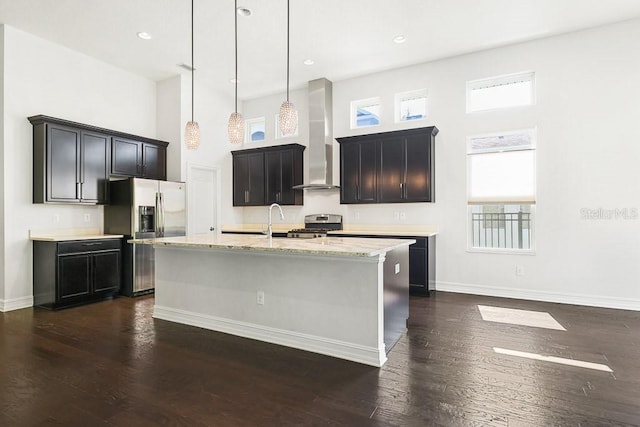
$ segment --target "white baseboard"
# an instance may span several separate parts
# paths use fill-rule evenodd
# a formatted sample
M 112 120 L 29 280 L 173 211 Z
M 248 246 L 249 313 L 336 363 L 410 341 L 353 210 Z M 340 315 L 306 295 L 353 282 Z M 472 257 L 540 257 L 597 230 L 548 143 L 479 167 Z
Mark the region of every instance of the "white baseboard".
M 382 366 L 386 361 L 385 348 L 379 349 L 317 336 L 259 325 L 187 311 L 155 305 L 154 309 L 153 318 L 175 322 L 239 336 L 304 350 L 378 367 Z
M 499 287 L 475 284 L 470 284 L 438 281 L 436 285 L 436 290 L 442 291 L 489 296 L 529 300 L 580 305 L 598 307 L 640 311 L 640 299 L 623 298 L 578 294 L 562 293 L 524 289 Z
M 32 296 L 27 296 L 29 297 L 24 297 L 5 300 L 0 299 L 0 312 L 6 312 L 26 308 L 32 307 L 34 302 Z

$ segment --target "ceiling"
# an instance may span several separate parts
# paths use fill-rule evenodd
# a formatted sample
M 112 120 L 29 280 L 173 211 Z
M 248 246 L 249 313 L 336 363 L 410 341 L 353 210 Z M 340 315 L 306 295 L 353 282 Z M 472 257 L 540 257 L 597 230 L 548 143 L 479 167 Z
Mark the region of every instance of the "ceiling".
M 335 81 L 374 72 L 606 24 L 640 16 L 640 1 L 635 0 L 368 0 L 292 0 L 291 6 L 291 88 L 304 88 L 307 81 L 323 76 Z M 0 22 L 52 41 L 153 80 L 161 80 L 186 71 L 179 64 L 190 64 L 190 0 L 0 0 Z M 239 98 L 246 99 L 284 91 L 286 83 L 286 0 L 239 0 L 238 5 L 252 9 L 252 16 L 238 18 L 239 44 Z M 226 94 L 233 94 L 233 30 L 234 0 L 195 0 L 195 54 L 196 80 Z M 135 34 L 141 31 L 149 32 L 153 38 L 147 41 L 139 39 Z M 391 40 L 398 35 L 405 35 L 406 42 L 398 45 Z M 316 64 L 309 66 L 302 64 L 305 59 L 313 59 Z

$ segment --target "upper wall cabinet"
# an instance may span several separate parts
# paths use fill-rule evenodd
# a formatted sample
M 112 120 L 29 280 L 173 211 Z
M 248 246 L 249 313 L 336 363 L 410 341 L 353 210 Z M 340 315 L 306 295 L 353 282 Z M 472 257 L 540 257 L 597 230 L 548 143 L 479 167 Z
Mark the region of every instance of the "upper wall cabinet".
M 122 176 L 129 176 L 153 179 L 166 180 L 166 146 L 161 145 L 156 142 L 146 142 L 124 138 L 114 137 L 112 144 L 112 153 L 111 174 Z
M 340 145 L 340 173 L 341 204 L 376 203 L 435 202 L 434 141 L 439 129 L 435 127 L 420 128 L 341 138 L 336 138 Z
M 108 203 L 108 182 L 110 174 L 122 176 L 140 176 L 163 180 L 166 179 L 166 148 L 168 143 L 135 136 L 46 116 L 36 116 L 28 118 L 33 126 L 33 203 L 68 203 L 101 204 Z M 117 148 L 121 141 L 130 141 L 135 149 L 123 154 Z M 121 164 L 128 166 L 129 170 L 117 169 Z M 141 165 L 137 168 L 131 165 Z
M 302 184 L 303 178 L 303 152 L 306 147 L 298 144 L 287 144 L 278 146 L 232 151 L 233 161 L 233 206 L 262 206 L 277 203 L 284 205 L 303 205 L 303 190 L 293 190 L 293 186 Z

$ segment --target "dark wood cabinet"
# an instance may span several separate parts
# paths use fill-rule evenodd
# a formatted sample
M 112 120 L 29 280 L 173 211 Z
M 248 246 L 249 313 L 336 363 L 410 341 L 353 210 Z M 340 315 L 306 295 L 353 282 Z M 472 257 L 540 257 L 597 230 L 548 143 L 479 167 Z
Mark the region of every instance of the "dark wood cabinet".
M 378 174 L 376 172 L 378 167 L 378 163 L 376 154 L 377 150 L 376 141 L 360 141 L 348 144 L 341 146 L 341 203 L 373 203 L 376 199 Z
M 373 238 L 406 239 L 413 239 L 417 242 L 409 247 L 409 274 L 410 294 L 424 296 L 429 296 L 431 291 L 435 290 L 436 278 L 436 236 L 417 236 L 378 234 L 340 234 L 339 231 L 330 233 L 330 237 L 350 237 Z
M 92 202 L 101 204 L 108 202 L 108 189 L 110 154 L 110 136 L 96 132 L 82 131 L 81 134 L 80 190 L 80 199 L 84 202 Z
M 374 203 L 434 202 L 434 144 L 438 129 L 434 127 L 421 128 L 342 138 L 336 139 L 340 143 L 341 187 L 341 204 Z
M 428 296 L 431 290 L 435 290 L 436 274 L 436 235 L 428 237 L 413 237 L 417 242 L 409 247 L 409 271 L 410 293 L 414 295 L 421 295 Z
M 158 144 L 123 138 L 114 138 L 112 145 L 112 154 L 111 171 L 112 175 L 138 177 L 151 179 L 166 180 L 166 146 Z
M 233 206 L 259 206 L 265 204 L 264 165 L 264 153 L 244 153 L 233 156 Z
M 306 147 L 298 144 L 285 145 L 233 151 L 233 206 L 262 206 L 277 203 L 284 205 L 303 205 L 303 190 L 293 190 L 293 186 L 302 184 L 303 174 L 303 152 Z
M 108 203 L 108 183 L 110 175 L 143 177 L 153 179 L 166 180 L 166 156 L 167 142 L 155 140 L 51 117 L 39 115 L 28 118 L 33 126 L 33 203 L 68 203 L 101 204 Z
M 119 138 L 114 138 L 112 144 L 112 156 L 111 173 L 115 175 L 129 176 L 133 176 L 137 177 L 141 176 L 142 152 L 141 143 L 136 141 Z
M 122 243 L 121 239 L 95 239 L 57 242 L 53 241 L 33 241 L 33 271 L 34 305 L 55 309 L 84 303 L 111 297 L 119 292 L 121 281 L 121 251 Z
M 299 190 L 293 190 L 293 186 L 302 183 L 303 175 L 302 165 L 303 163 L 303 152 L 304 148 L 291 148 L 281 150 L 269 151 L 265 151 L 265 204 L 269 205 L 273 203 L 278 203 L 282 205 L 303 205 L 303 191 Z
M 79 129 L 52 123 L 41 122 L 34 125 L 34 164 L 33 199 L 34 203 L 82 203 L 99 204 L 106 203 L 108 199 L 107 189 L 109 157 L 110 137 L 101 133 L 85 131 Z

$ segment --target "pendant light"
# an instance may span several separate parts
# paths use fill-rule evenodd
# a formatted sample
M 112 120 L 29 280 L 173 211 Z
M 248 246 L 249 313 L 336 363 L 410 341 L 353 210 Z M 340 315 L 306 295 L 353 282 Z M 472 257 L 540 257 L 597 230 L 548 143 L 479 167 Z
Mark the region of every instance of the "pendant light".
M 281 105 L 279 113 L 279 121 L 281 134 L 284 136 L 295 134 L 298 124 L 298 113 L 293 103 L 289 102 L 289 96 L 290 64 L 289 66 L 290 58 L 289 50 L 290 40 L 289 32 L 290 22 L 290 1 L 287 0 L 287 72 L 286 95 L 286 99 Z
M 238 19 L 237 6 L 237 0 L 234 0 L 234 14 L 235 46 L 235 77 L 234 81 L 235 87 L 235 111 L 230 116 L 228 124 L 228 133 L 230 142 L 234 144 L 239 144 L 244 142 L 244 120 L 242 115 L 237 111 L 238 99 L 237 91 L 238 83 L 238 38 L 237 23 Z
M 187 149 L 194 150 L 198 148 L 200 144 L 200 131 L 198 123 L 194 121 L 194 72 L 195 68 L 194 61 L 194 0 L 192 0 L 191 3 L 191 81 L 192 88 L 191 93 L 191 121 L 187 122 L 185 129 L 185 142 Z

